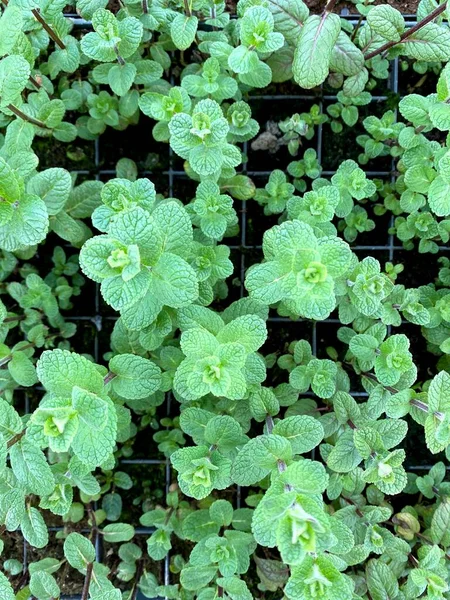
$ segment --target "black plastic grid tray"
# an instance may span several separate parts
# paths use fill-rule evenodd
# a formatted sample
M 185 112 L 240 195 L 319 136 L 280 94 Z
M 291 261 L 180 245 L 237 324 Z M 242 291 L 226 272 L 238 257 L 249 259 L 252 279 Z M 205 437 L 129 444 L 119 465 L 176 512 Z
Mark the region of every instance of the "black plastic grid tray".
M 248 258 L 249 251 L 261 253 L 261 241 L 255 244 L 248 236 L 248 213 L 255 205 L 254 201 L 236 201 L 236 208 L 240 210 L 240 236 L 230 247 L 237 257 L 234 276 L 239 278 L 241 298 L 245 293 L 244 286 L 245 271 L 250 265 Z M 307 337 L 312 345 L 313 353 L 317 356 L 321 332 L 337 328 L 339 321 L 332 317 L 318 323 L 304 320 L 295 321 L 270 314 L 268 321 L 269 335 L 277 338 L 277 328 L 282 324 L 289 325 L 291 339 L 298 339 L 303 336 Z M 98 283 L 96 283 L 92 313 L 73 317 L 69 320 L 91 323 L 94 333 L 92 347 L 84 347 L 83 352 L 90 352 L 98 363 L 102 359 L 102 354 L 110 349 L 104 343 L 100 334 L 105 324 L 118 318 L 106 313 L 100 296 Z M 266 106 L 271 102 L 290 102 L 289 113 L 300 112 L 306 108 L 305 103 L 319 104 L 322 110 L 324 103 L 337 101 L 336 95 L 324 94 L 304 94 L 281 95 L 253 94 L 249 100 L 250 105 L 256 102 Z M 353 245 L 352 249 L 358 252 L 358 256 L 373 255 L 383 261 L 395 262 L 397 253 L 405 249 L 395 241 L 393 234 L 387 234 L 385 243 L 372 245 Z M 167 147 L 169 168 L 165 170 L 140 171 L 139 176 L 164 178 L 167 183 L 167 189 L 170 197 L 174 196 L 174 185 L 189 181 L 185 172 L 177 168 L 175 155 L 169 146 Z M 115 170 L 102 168 L 102 142 L 101 138 L 94 141 L 94 168 L 89 170 L 71 170 L 75 174 L 105 181 L 115 176 Z M 150 471 L 156 467 L 165 466 L 165 486 L 167 491 L 175 476 L 172 472 L 169 461 L 163 458 L 150 458 L 122 459 L 120 463 L 126 471 L 127 465 L 139 465 L 148 467 Z M 391 71 L 387 86 L 390 93 L 399 94 L 399 85 L 400 71 L 397 57 L 391 64 Z M 241 172 L 257 179 L 258 183 L 264 185 L 271 171 L 248 169 L 244 162 Z M 322 162 L 324 143 L 323 126 L 319 124 L 314 146 L 320 163 Z M 389 180 L 395 179 L 393 160 L 388 170 L 366 171 L 368 176 Z M 65 15 L 74 22 L 75 27 L 82 29 L 89 29 L 91 24 L 75 15 Z M 164 563 L 164 584 L 171 584 L 169 565 L 170 552 Z M 340 15 L 354 25 L 358 20 L 345 8 Z M 97 536 L 97 560 L 101 561 L 104 555 L 101 539 Z M 421 471 L 430 469 L 432 465 L 409 465 L 408 470 Z M 373 95 L 372 103 L 384 103 L 388 97 L 384 95 Z M 27 567 L 28 543 L 24 542 L 23 557 L 24 571 Z M 148 535 L 154 530 L 146 528 L 136 528 L 137 535 Z M 403 15 L 408 25 L 413 25 L 416 19 L 415 15 Z M 241 490 L 237 487 L 235 504 L 238 508 L 241 503 Z M 80 595 L 62 596 L 62 600 L 80 600 Z M 366 392 L 352 391 L 353 397 L 367 397 Z M 170 415 L 170 394 L 166 403 L 166 413 Z M 336 171 L 324 170 L 321 174 L 326 177 L 331 175 Z M 244 155 L 251 151 L 246 142 L 243 146 Z M 450 246 L 441 246 L 440 250 L 449 252 Z M 29 411 L 29 400 L 26 396 L 26 410 Z M 143 600 L 144 596 L 139 593 L 136 600 Z M 51 531 L 57 531 L 62 528 L 54 527 Z M 389 222 L 392 226 L 393 216 Z

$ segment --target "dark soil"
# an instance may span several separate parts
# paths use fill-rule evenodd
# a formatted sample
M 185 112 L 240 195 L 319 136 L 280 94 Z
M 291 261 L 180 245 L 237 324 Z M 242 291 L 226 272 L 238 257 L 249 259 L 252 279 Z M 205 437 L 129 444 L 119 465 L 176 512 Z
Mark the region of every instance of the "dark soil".
M 419 2 L 418 0 L 395 0 L 391 1 L 381 0 L 375 0 L 374 5 L 383 4 L 388 4 L 404 14 L 412 15 L 416 13 Z M 325 3 L 321 0 L 306 0 L 306 3 L 310 8 L 312 12 L 316 12 L 316 7 L 319 7 L 318 11 L 322 10 Z M 336 13 L 341 9 L 347 9 L 351 13 L 355 13 L 355 5 L 351 2 L 338 2 Z
M 16 559 L 23 563 L 25 556 L 27 564 L 51 557 L 63 562 L 64 556 L 63 545 L 65 540 L 57 538 L 54 532 L 50 533 L 49 545 L 42 549 L 31 548 L 28 544 L 24 555 L 23 538 L 19 532 L 8 532 L 2 536 L 5 546 L 3 553 L 4 560 L 11 559 Z M 81 594 L 84 582 L 84 576 L 65 562 L 54 575 L 63 596 L 70 597 Z M 117 569 L 119 564 L 118 553 L 119 544 L 105 543 L 103 549 L 103 562 L 111 569 L 111 580 L 118 589 L 128 589 L 131 584 L 123 582 L 116 577 Z M 164 575 L 164 562 L 155 562 L 147 555 L 146 544 L 148 533 L 138 533 L 132 541 L 141 547 L 143 566 L 145 570 L 153 573 L 162 580 Z M 10 584 L 19 591 L 29 582 L 29 575 L 27 571 L 9 577 Z M 183 552 L 180 546 L 179 553 Z M 0 567 L 4 563 L 0 561 Z
M 49 545 L 42 549 L 33 548 L 27 545 L 26 552 L 26 556 L 24 553 L 24 544 L 22 535 L 18 532 L 9 532 L 2 535 L 5 546 L 3 553 L 4 560 L 12 559 L 16 559 L 22 562 L 25 557 L 28 563 L 38 561 L 48 557 L 56 558 L 58 560 L 64 559 L 63 544 L 63 540 L 57 539 L 55 533 L 50 533 L 50 538 Z M 84 579 L 83 575 L 65 563 L 60 569 L 55 576 L 59 585 L 63 595 L 72 595 L 81 592 L 83 585 Z M 11 584 L 19 590 L 27 581 L 27 575 L 20 574 L 9 578 Z
M 400 11 L 404 14 L 413 14 L 416 12 L 418 4 L 418 0 L 397 0 L 388 2 L 389 4 Z M 326 0 L 304 0 L 306 4 L 312 13 L 321 13 L 327 3 Z M 338 2 L 334 12 L 344 11 L 344 13 L 356 13 L 355 6 L 352 2 Z M 108 9 L 115 13 L 119 11 L 121 7 L 120 0 L 110 0 L 107 6 Z M 225 0 L 227 11 L 233 14 L 236 13 L 237 0 Z M 68 5 L 64 11 L 68 14 L 74 14 L 75 11 L 73 6 Z M 379 4 L 386 3 L 386 0 L 375 0 L 375 4 Z
M 404 14 L 415 14 L 418 4 L 418 0 L 394 0 L 387 3 L 400 11 Z M 322 12 L 327 2 L 326 0 L 303 0 L 313 14 Z M 338 2 L 334 10 L 336 13 L 343 10 L 344 13 L 356 13 L 355 5 L 350 2 Z M 226 6 L 228 11 L 232 13 L 236 13 L 236 0 L 226 0 Z M 114 7 L 118 5 L 118 0 L 111 0 L 111 1 L 108 7 Z M 386 0 L 375 0 L 375 4 L 382 4 L 386 3 Z

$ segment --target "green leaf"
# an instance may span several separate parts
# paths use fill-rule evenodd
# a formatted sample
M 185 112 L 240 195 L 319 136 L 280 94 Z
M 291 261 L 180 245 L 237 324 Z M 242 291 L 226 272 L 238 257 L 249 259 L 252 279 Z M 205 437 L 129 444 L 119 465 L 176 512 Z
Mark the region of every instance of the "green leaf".
M 90 217 L 95 208 L 101 204 L 101 198 L 100 193 L 103 186 L 102 182 L 98 181 L 85 181 L 73 189 L 65 206 L 66 211 L 68 211 L 73 218 L 77 219 Z
M 135 530 L 131 525 L 123 523 L 116 523 L 105 526 L 102 531 L 104 540 L 107 542 L 126 542 L 131 540 L 134 536 Z
M 201 539 L 210 535 L 217 535 L 220 529 L 220 526 L 212 517 L 209 510 L 200 509 L 189 513 L 183 521 L 182 527 L 183 535 L 189 540 L 196 542 L 202 541 Z M 215 502 L 226 502 L 226 501 L 219 500 Z
M 218 415 L 209 420 L 205 427 L 204 438 L 208 444 L 216 446 L 222 452 L 232 451 L 246 439 L 243 436 L 241 427 L 235 419 L 227 415 Z
M 110 370 L 117 376 L 112 379 L 112 386 L 115 392 L 124 398 L 129 399 L 138 399 L 148 397 L 159 389 L 161 382 L 161 370 L 151 361 L 142 357 L 129 354 L 121 354 L 112 358 L 109 364 Z
M 324 436 L 323 427 L 314 417 L 303 415 L 289 417 L 277 422 L 273 429 L 273 434 L 283 436 L 291 443 L 293 454 L 302 454 L 310 451 L 317 446 L 322 440 Z
M 45 203 L 49 215 L 55 215 L 61 211 L 67 202 L 72 186 L 72 180 L 69 172 L 64 169 L 58 168 L 51 168 L 37 174 L 28 181 L 27 186 L 27 192 L 40 197 Z
M 84 536 L 78 533 L 70 533 L 64 542 L 64 556 L 72 567 L 84 573 L 88 564 L 94 562 L 96 557 L 94 545 Z
M 21 56 L 17 55 L 10 55 L 0 60 L 0 108 L 4 108 L 11 104 L 19 107 L 22 103 L 21 93 L 27 85 L 30 74 L 30 66 L 27 60 Z
M 268 7 L 272 14 L 274 19 L 274 26 L 275 30 L 283 35 L 286 40 L 295 44 L 300 36 L 301 29 L 309 14 L 308 6 L 301 0 L 293 2 L 289 0 L 269 0 Z
M 36 548 L 44 548 L 48 543 L 48 539 L 49 539 L 47 527 L 41 514 L 34 506 L 27 509 L 21 522 L 21 530 L 24 537 L 30 545 Z
M 11 203 L 16 202 L 22 195 L 24 187 L 24 184 L 22 179 L 16 171 L 14 171 L 8 163 L 4 159 L 0 157 L 0 192 L 1 196 Z
M 225 500 L 216 500 L 210 507 L 209 512 L 210 516 L 218 525 L 227 527 L 231 524 L 233 517 L 233 507 L 231 503 Z
M 433 413 L 437 411 L 447 412 L 450 408 L 450 376 L 446 371 L 442 371 L 434 377 L 428 389 L 428 403 L 430 411 Z
M 306 494 L 322 494 L 328 485 L 329 477 L 324 467 L 320 462 L 304 459 L 289 465 L 285 471 L 280 474 L 280 478 L 285 484 L 289 485 L 299 493 Z
M 195 567 L 187 566 L 182 569 L 180 576 L 180 582 L 184 589 L 195 591 L 205 587 L 213 578 L 217 572 L 217 566 L 197 566 Z
M 117 426 L 117 415 L 116 410 L 112 402 L 108 399 L 102 399 L 91 393 L 80 390 L 77 401 L 80 422 L 78 429 L 72 444 L 72 450 L 83 463 L 91 469 L 104 463 L 110 456 L 114 448 L 116 442 Z
M 341 26 L 339 16 L 331 13 L 326 13 L 323 17 L 317 15 L 313 15 L 308 18 L 301 30 L 295 54 L 292 68 L 295 80 L 302 88 L 309 89 L 313 88 L 322 83 L 328 77 L 330 61 L 334 46 L 338 38 Z
M 225 591 L 231 600 L 252 600 L 253 596 L 250 592 L 247 586 L 246 582 L 238 577 L 230 576 L 228 577 L 222 577 L 217 579 L 217 584 L 221 586 Z
M 45 571 L 35 571 L 31 576 L 29 585 L 31 594 L 40 600 L 51 600 L 60 596 L 60 589 L 53 576 L 49 573 Z
M 153 276 L 151 284 L 151 288 L 153 292 L 162 303 L 173 308 L 179 308 L 187 305 L 195 301 L 198 296 L 198 285 L 197 278 L 193 269 L 185 260 L 178 256 L 167 252 L 161 258 L 153 270 Z
M 367 16 L 367 22 L 371 30 L 389 41 L 400 42 L 400 34 L 402 34 L 405 28 L 405 22 L 400 12 L 396 9 L 386 4 L 386 5 L 375 6 L 371 8 Z
M 123 65 L 116 65 L 111 68 L 108 73 L 108 82 L 113 92 L 119 96 L 124 96 L 128 92 L 132 85 L 136 75 L 137 70 L 135 65 L 131 63 L 127 63 Z
M 24 427 L 22 421 L 20 417 L 14 408 L 4 399 L 0 398 L 0 433 L 8 439 L 21 432 Z
M 19 6 L 9 5 L 4 10 L 0 20 L 0 29 L 2 33 L 0 40 L 0 57 L 12 53 L 14 48 L 22 33 L 23 23 L 23 17 L 21 8 Z
M 92 592 L 91 596 L 91 600 L 122 600 L 122 596 L 121 591 L 117 589 L 113 589 L 113 590 L 106 591 L 102 591 L 99 593 Z
M 291 446 L 286 438 L 272 434 L 259 436 L 250 440 L 239 452 L 232 466 L 232 475 L 233 481 L 239 485 L 247 486 L 252 485 L 262 479 L 273 469 L 277 467 L 279 461 L 287 461 L 291 459 L 292 455 L 292 451 Z
M 431 210 L 438 216 L 446 216 L 450 215 L 450 184 L 442 176 L 438 175 L 430 184 L 428 192 L 428 200 Z
M 37 372 L 39 379 L 48 391 L 52 392 L 59 396 L 71 396 L 73 387 L 77 386 L 97 394 L 101 394 L 104 386 L 102 376 L 93 363 L 81 355 L 63 350 L 58 349 L 56 350 L 43 352 L 37 364 Z
M 31 361 L 23 351 L 15 351 L 11 360 L 8 364 L 8 369 L 14 379 L 22 386 L 27 387 L 34 385 L 38 380 L 35 367 Z
M 42 496 L 51 494 L 55 486 L 55 479 L 44 455 L 40 448 L 35 445 L 25 437 L 13 445 L 10 450 L 10 455 L 11 467 L 19 482 L 26 488 L 28 492 Z
M 428 23 L 406 39 L 404 43 L 404 50 L 407 55 L 417 60 L 430 62 L 437 61 L 448 61 L 450 58 L 450 31 L 435 23 Z
M 258 350 L 266 340 L 267 334 L 267 330 L 263 319 L 255 315 L 244 315 L 235 319 L 226 325 L 217 335 L 217 340 L 222 344 L 236 342 L 244 346 L 247 352 L 254 352 Z
M 333 48 L 330 59 L 330 69 L 334 72 L 341 73 L 346 76 L 354 76 L 361 72 L 364 66 L 364 56 L 360 49 L 353 43 L 345 32 L 341 31 Z
M 339 473 L 348 473 L 353 469 L 361 462 L 362 458 L 355 447 L 353 439 L 353 434 L 350 430 L 341 434 L 328 456 L 326 461 L 329 468 Z
M 12 252 L 40 243 L 46 236 L 49 226 L 49 220 L 47 210 L 45 204 L 39 197 L 32 195 L 26 195 L 18 202 L 14 204 L 14 210 L 11 217 L 7 223 L 0 226 L 0 248 Z
M 396 597 L 398 593 L 398 583 L 397 578 L 388 565 L 378 560 L 371 559 L 367 564 L 366 571 L 366 576 L 367 586 L 373 600 L 389 600 Z
M 158 205 L 153 212 L 153 217 L 158 224 L 162 237 L 162 250 L 183 257 L 188 256 L 193 237 L 193 233 L 191 221 L 186 209 L 175 202 L 165 202 Z
M 418 94 L 409 94 L 400 100 L 399 109 L 403 117 L 412 123 L 415 127 L 426 126 L 430 125 L 429 111 L 430 109 L 430 100 L 427 98 Z
M 249 397 L 249 407 L 253 418 L 259 422 L 264 421 L 267 415 L 274 416 L 278 414 L 280 407 L 277 397 L 272 389 L 261 387 L 256 390 L 257 391 L 251 393 Z
M 16 600 L 16 597 L 12 588 L 8 580 L 4 574 L 0 572 L 0 600 Z
M 441 545 L 446 549 L 450 544 L 450 501 L 446 496 L 437 507 L 433 515 L 431 525 L 431 538 L 434 543 Z
M 190 47 L 195 38 L 198 25 L 198 18 L 195 16 L 186 16 L 183 14 L 177 14 L 170 27 L 170 34 L 173 42 L 179 50 L 185 50 Z

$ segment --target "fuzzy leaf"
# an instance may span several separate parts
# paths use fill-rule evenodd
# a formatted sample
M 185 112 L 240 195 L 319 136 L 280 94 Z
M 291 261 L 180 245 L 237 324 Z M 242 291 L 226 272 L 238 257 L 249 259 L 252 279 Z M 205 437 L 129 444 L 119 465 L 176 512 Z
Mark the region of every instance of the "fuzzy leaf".
M 313 88 L 322 83 L 328 75 L 331 56 L 335 44 L 338 38 L 341 26 L 339 16 L 331 13 L 327 13 L 324 17 L 313 15 L 308 18 L 301 30 L 295 54 L 292 68 L 295 80 L 302 88 L 309 89 Z
M 112 379 L 112 386 L 115 392 L 124 398 L 131 399 L 135 399 L 146 398 L 158 390 L 161 382 L 161 370 L 151 361 L 142 357 L 129 354 L 121 354 L 112 358 L 109 364 L 111 371 L 117 376 Z
M 178 14 L 172 22 L 170 29 L 172 40 L 176 47 L 180 50 L 185 50 L 190 47 L 190 46 L 194 40 L 197 30 L 198 24 L 198 18 L 195 16 L 186 16 L 183 14 Z

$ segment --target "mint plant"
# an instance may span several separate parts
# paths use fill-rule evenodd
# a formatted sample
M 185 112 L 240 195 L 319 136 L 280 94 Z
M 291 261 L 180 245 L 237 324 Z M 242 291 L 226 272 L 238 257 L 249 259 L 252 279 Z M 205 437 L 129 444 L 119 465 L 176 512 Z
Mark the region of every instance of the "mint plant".
M 450 442 L 450 263 L 447 254 L 450 231 L 449 76 L 450 42 L 447 2 L 419 2 L 415 22 L 405 19 L 395 3 L 353 0 L 355 16 L 345 19 L 336 0 L 318 8 L 304 1 L 170 2 L 124 0 L 117 9 L 103 0 L 75 1 L 76 22 L 61 3 L 1 1 L 0 21 L 0 598 L 6 600 L 56 600 L 67 596 L 88 600 L 180 599 L 405 600 L 450 598 L 448 567 L 450 492 L 447 474 Z M 389 88 L 400 70 L 407 78 L 406 86 Z
M 326 318 L 336 306 L 336 280 L 345 276 L 351 262 L 351 251 L 347 244 L 336 237 L 317 238 L 311 226 L 295 219 L 267 231 L 264 237 L 263 248 L 266 262 L 252 267 L 247 274 L 246 285 L 251 297 L 265 304 L 271 305 L 281 301 L 280 309 L 301 317 L 320 319 Z

